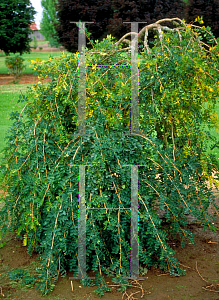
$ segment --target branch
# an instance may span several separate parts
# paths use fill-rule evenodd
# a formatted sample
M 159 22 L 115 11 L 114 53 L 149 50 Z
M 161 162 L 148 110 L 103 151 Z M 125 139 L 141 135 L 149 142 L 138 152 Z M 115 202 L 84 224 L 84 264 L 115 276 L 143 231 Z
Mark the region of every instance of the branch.
M 159 34 L 159 38 L 162 39 L 162 30 L 173 31 L 177 31 L 179 35 L 180 40 L 181 42 L 181 36 L 179 30 L 179 28 L 176 28 L 172 29 L 166 26 L 159 25 L 161 24 L 159 23 L 166 22 L 171 22 L 176 25 L 179 26 L 179 25 L 183 25 L 183 27 L 186 27 L 186 25 L 182 20 L 178 18 L 174 18 L 170 19 L 169 18 L 165 18 L 165 19 L 160 20 L 152 24 L 147 25 L 138 33 L 134 32 L 130 32 L 126 34 L 118 41 L 113 45 L 116 47 L 122 42 L 126 42 L 129 43 L 131 42 L 127 40 L 126 37 L 133 35 L 133 34 L 138 36 L 139 40 L 143 35 L 145 32 L 144 41 L 144 45 L 148 52 L 149 52 L 149 47 L 148 49 L 147 41 L 148 31 L 151 30 L 157 30 Z

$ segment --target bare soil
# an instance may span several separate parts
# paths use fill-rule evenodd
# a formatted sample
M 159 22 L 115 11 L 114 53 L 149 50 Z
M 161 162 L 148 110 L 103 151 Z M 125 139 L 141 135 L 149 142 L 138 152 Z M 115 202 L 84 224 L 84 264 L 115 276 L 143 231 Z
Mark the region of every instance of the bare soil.
M 19 84 L 35 84 L 39 82 L 38 76 L 34 75 L 31 72 L 30 74 L 26 73 L 28 74 L 23 74 L 22 76 L 18 78 Z M 8 74 L 0 74 L 0 85 L 14 85 L 13 80 L 14 78 Z M 48 82 L 52 80 L 49 78 L 47 78 L 42 81 L 44 82 Z
M 31 47 L 31 52 L 57 52 L 62 51 L 60 52 L 65 51 L 66 51 L 64 47 L 60 47 L 60 49 L 58 48 L 52 48 L 47 46 L 49 45 L 42 45 L 42 47 L 41 45 L 42 49 L 39 49 L 40 46 L 39 45 L 36 49 L 32 48 Z

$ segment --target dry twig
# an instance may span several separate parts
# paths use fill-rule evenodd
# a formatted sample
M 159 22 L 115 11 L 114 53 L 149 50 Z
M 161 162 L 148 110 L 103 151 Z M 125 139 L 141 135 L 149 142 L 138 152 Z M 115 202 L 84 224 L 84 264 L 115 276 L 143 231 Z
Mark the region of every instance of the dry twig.
M 197 264 L 197 260 L 196 263 L 196 268 L 197 272 L 203 281 L 204 281 L 208 284 L 209 284 L 208 286 L 204 287 L 202 287 L 204 290 L 212 292 L 219 293 L 219 284 L 212 284 L 204 279 L 198 270 Z
M 132 279 L 132 282 L 129 284 L 124 284 L 122 285 L 129 287 L 127 286 L 134 288 L 139 288 L 141 291 L 141 298 L 145 297 L 144 296 L 144 291 L 142 285 L 137 281 L 141 280 L 145 280 L 143 279 L 137 279 L 135 280 L 131 278 L 127 278 L 130 279 Z M 126 291 L 123 293 L 122 300 L 132 300 L 137 299 L 133 297 L 133 295 L 139 293 L 140 291 L 133 293 L 132 292 L 129 296 Z M 107 285 L 110 287 L 120 287 L 121 285 L 122 284 L 118 284 L 114 285 Z M 149 294 L 152 292 L 147 292 L 147 294 Z M 124 296 L 126 296 L 129 298 L 124 298 Z M 133 285 L 134 282 L 137 285 Z
M 0 286 L 1 295 L 4 297 L 4 295 L 2 291 L 2 287 Z

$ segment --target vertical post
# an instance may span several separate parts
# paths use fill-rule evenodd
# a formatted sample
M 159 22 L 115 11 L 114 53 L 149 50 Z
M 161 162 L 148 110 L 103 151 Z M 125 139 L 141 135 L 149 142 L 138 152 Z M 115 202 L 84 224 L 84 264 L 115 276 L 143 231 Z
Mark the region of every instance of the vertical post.
M 130 266 L 131 278 L 138 278 L 139 276 L 139 259 L 138 238 L 138 166 L 136 165 L 131 165 L 131 237 L 130 235 L 131 243 L 131 257 Z
M 138 133 L 139 133 L 139 111 L 138 90 L 139 73 L 138 64 L 138 24 L 141 23 L 146 23 L 144 22 L 122 22 L 125 23 L 131 23 L 131 32 L 136 33 L 131 35 L 131 134 Z
M 79 61 L 78 65 L 79 69 L 78 94 L 78 135 L 82 136 L 86 134 L 86 80 L 85 76 L 86 74 L 85 50 L 86 44 L 85 27 L 85 23 L 94 23 L 92 22 L 79 22 L 79 32 L 78 36 L 79 40 L 78 47 L 79 57 Z M 86 278 L 86 220 L 85 197 L 85 165 L 79 165 L 79 211 L 78 234 L 78 279 Z M 72 23 L 77 23 L 75 22 L 69 22 Z
M 138 23 L 136 22 L 131 22 L 131 32 L 135 32 L 137 34 L 135 35 L 131 35 L 131 133 L 139 133 L 139 114 L 138 93 L 138 80 L 139 76 L 138 63 Z
M 85 205 L 86 201 L 85 174 L 85 167 L 88 166 L 93 166 L 91 165 L 79 165 L 79 211 L 78 230 L 78 276 L 76 277 L 69 277 L 69 279 L 93 279 L 96 277 L 87 277 L 86 272 L 86 209 Z M 71 165 L 69 166 L 78 166 L 78 165 L 69 164 Z
M 139 248 L 138 227 L 138 176 L 138 167 L 141 166 L 146 166 L 144 165 L 123 165 L 126 166 L 131 166 L 131 231 L 130 238 L 131 248 L 130 273 L 130 277 L 134 279 L 138 278 L 139 279 L 144 279 L 148 277 L 139 277 Z
M 85 199 L 85 166 L 83 165 L 79 165 L 79 211 L 78 240 L 78 275 L 79 279 L 87 277 L 86 276 L 86 220 Z
M 138 165 L 131 165 L 131 237 L 130 235 L 131 243 L 131 259 L 130 264 L 131 278 L 139 278 L 139 264 L 138 231 Z M 144 23 L 142 22 L 123 22 L 126 23 L 131 23 L 131 30 L 134 34 L 131 35 L 131 123 L 131 134 L 139 133 L 139 112 L 138 89 L 139 74 L 138 65 L 138 23 Z
M 78 63 L 79 68 L 79 72 L 78 91 L 78 134 L 82 136 L 86 134 L 86 82 L 85 77 L 86 73 L 85 66 L 85 48 L 86 44 L 85 27 L 85 22 L 79 22 L 79 41 L 78 45 L 79 57 L 79 65 Z
M 79 22 L 78 44 L 79 59 L 78 64 L 79 70 L 78 91 L 78 135 L 83 137 L 86 133 L 86 76 L 85 78 L 86 72 L 86 67 L 85 52 L 86 42 L 85 27 L 85 23 L 94 23 L 92 22 Z M 69 22 L 72 23 L 78 23 L 76 22 Z

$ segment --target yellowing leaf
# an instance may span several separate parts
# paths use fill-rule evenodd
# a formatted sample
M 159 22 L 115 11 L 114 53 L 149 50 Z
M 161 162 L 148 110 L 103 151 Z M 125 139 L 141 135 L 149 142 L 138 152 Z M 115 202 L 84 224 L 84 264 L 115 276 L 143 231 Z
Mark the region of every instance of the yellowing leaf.
M 23 241 L 23 246 L 27 246 L 27 236 L 25 234 Z

